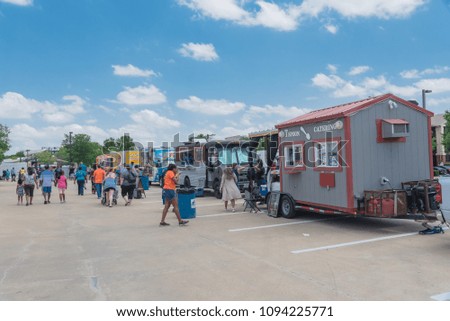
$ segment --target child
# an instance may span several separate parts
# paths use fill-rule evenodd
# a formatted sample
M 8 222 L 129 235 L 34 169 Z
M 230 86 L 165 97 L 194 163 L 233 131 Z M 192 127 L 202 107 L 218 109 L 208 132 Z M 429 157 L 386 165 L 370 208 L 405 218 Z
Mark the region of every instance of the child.
M 23 205 L 23 203 L 24 187 L 22 179 L 19 178 L 17 182 L 16 191 L 17 196 L 18 194 L 18 200 L 17 205 Z
M 64 172 L 62 169 L 59 177 L 57 182 L 59 191 L 59 195 L 60 203 L 65 203 L 65 191 L 67 188 L 67 179 L 64 174 Z

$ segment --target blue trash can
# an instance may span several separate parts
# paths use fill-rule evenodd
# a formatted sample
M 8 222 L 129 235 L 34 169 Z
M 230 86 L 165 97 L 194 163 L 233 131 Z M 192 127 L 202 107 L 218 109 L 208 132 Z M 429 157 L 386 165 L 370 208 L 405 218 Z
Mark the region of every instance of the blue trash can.
M 196 212 L 195 195 L 196 193 L 195 188 L 181 188 L 177 190 L 180 215 L 182 219 L 191 219 L 196 217 Z
M 140 180 L 142 185 L 142 188 L 145 190 L 149 190 L 149 177 L 147 176 L 140 176 Z

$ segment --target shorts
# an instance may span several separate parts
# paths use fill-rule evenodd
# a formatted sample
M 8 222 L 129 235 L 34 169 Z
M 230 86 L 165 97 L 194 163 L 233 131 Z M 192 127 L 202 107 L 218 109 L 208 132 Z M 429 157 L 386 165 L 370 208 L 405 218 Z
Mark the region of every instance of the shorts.
M 114 190 L 115 192 L 116 188 L 114 187 L 107 187 L 103 190 L 106 192 L 111 191 L 109 190 Z
M 175 190 L 167 189 L 163 189 L 163 197 L 164 199 L 169 201 L 169 202 L 175 199 L 176 199 L 176 194 Z
M 124 196 L 128 195 L 128 199 L 131 200 L 133 197 L 133 193 L 135 186 L 133 185 L 122 185 L 121 188 L 121 193 L 122 197 L 126 197 Z
M 35 185 L 24 185 L 25 194 L 31 197 L 33 197 L 34 193 L 34 191 Z
M 45 193 L 51 193 L 52 191 L 52 187 L 50 186 L 44 186 L 46 187 L 42 187 L 42 192 Z
M 66 189 L 64 188 L 58 188 L 59 192 L 59 194 L 64 194 Z

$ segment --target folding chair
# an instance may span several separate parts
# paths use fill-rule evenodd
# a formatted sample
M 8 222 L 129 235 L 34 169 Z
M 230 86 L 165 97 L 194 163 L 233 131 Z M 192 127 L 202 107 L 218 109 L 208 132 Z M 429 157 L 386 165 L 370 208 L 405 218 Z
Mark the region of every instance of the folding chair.
M 247 190 L 245 190 L 244 193 L 244 211 L 243 209 L 244 213 L 248 207 L 249 208 L 251 214 L 254 210 L 256 214 L 258 211 L 262 211 L 258 208 L 257 203 L 258 199 L 259 198 L 255 197 L 255 194 L 250 192 Z

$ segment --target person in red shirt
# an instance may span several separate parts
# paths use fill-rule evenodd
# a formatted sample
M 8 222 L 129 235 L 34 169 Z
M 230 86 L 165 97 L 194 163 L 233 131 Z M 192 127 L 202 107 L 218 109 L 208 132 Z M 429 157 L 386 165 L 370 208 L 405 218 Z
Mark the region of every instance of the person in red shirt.
M 179 174 L 175 164 L 169 164 L 167 171 L 164 177 L 163 193 L 165 200 L 165 205 L 163 210 L 161 219 L 160 226 L 167 226 L 171 224 L 164 222 L 167 215 L 170 205 L 172 205 L 180 226 L 186 225 L 190 221 L 183 220 L 181 219 L 178 206 L 178 202 L 176 192 L 176 185 L 178 181 Z
M 102 167 L 101 166 L 97 166 L 99 167 L 93 172 L 93 178 L 92 176 L 93 181 L 97 194 L 98 199 L 101 199 L 102 193 L 102 185 L 106 174 Z

